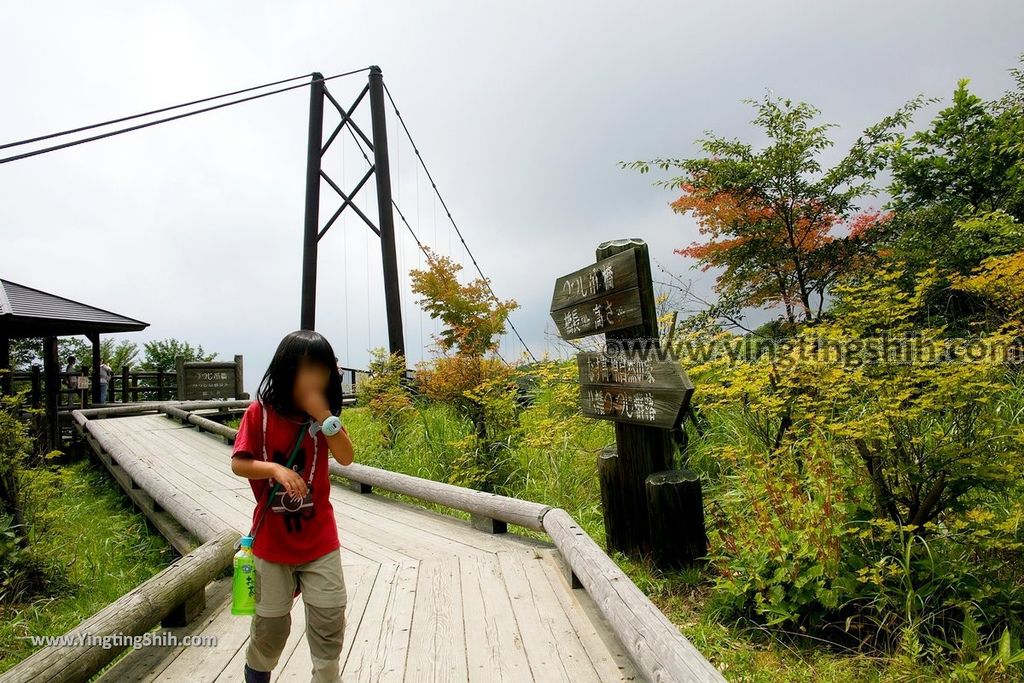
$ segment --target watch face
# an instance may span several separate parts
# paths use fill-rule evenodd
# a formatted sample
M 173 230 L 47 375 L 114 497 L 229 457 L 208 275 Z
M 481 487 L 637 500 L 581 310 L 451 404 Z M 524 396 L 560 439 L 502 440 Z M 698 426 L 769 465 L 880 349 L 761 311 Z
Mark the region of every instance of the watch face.
M 342 427 L 340 420 L 337 416 L 333 416 L 333 415 L 324 420 L 322 427 L 323 432 L 327 436 L 332 436 L 341 431 Z

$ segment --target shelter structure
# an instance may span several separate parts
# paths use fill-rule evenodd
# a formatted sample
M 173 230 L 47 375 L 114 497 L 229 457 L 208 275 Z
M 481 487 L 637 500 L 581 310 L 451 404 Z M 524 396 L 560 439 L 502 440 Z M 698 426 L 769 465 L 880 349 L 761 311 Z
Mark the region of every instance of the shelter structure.
M 19 338 L 43 338 L 43 354 L 44 390 L 49 448 L 59 448 L 58 395 L 60 380 L 57 337 L 83 335 L 92 343 L 91 386 L 93 404 L 99 402 L 100 335 L 118 332 L 138 331 L 148 327 L 149 323 L 4 279 L 0 279 L 0 370 L 11 370 L 10 341 Z M 0 375 L 0 387 L 6 394 L 11 392 L 11 373 L 5 372 Z

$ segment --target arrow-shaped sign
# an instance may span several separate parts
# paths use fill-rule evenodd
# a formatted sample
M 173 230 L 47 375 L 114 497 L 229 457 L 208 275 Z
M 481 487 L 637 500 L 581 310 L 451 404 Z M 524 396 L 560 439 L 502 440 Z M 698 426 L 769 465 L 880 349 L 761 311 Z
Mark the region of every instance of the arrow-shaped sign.
M 668 429 L 673 427 L 680 412 L 688 406 L 694 386 L 676 359 L 657 359 L 658 349 L 649 349 L 609 354 L 602 352 L 577 353 L 580 382 L 580 403 L 583 414 L 590 417 Z
M 557 279 L 555 285 L 550 308 L 550 312 L 562 338 L 567 340 L 627 328 L 641 324 L 642 319 L 635 252 L 628 249 Z

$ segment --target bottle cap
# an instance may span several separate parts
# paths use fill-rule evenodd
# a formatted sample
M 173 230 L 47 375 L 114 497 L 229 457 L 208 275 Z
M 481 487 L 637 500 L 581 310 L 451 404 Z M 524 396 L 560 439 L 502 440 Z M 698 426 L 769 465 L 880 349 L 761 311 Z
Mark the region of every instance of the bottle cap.
M 251 548 L 253 543 L 253 537 L 246 535 L 241 537 L 241 547 L 246 548 L 246 547 Z

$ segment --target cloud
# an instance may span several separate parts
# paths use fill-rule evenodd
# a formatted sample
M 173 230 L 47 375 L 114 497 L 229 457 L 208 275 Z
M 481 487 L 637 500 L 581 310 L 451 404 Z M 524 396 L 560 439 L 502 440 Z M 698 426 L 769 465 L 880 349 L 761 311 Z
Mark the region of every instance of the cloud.
M 839 150 L 860 131 L 916 93 L 947 95 L 962 75 L 984 96 L 995 96 L 1010 84 L 1005 70 L 1016 63 L 1024 6 L 1015 0 L 973 4 L 916 0 L 903 2 L 507 3 L 408 2 L 7 4 L 0 48 L 5 74 L 0 126 L 7 141 L 317 70 L 327 74 L 378 63 L 455 219 L 498 296 L 519 301 L 513 320 L 536 355 L 544 350 L 552 281 L 591 260 L 599 241 L 636 235 L 649 241 L 654 259 L 687 278 L 700 276 L 671 251 L 695 239 L 693 222 L 669 211 L 670 192 L 650 186 L 652 178 L 617 168 L 620 160 L 690 155 L 704 130 L 750 138 L 751 110 L 739 100 L 772 91 L 813 103 L 838 124 Z M 4 277 L 152 322 L 136 341 L 173 336 L 201 344 L 225 358 L 244 353 L 248 391 L 253 391 L 281 335 L 298 327 L 307 96 L 300 90 L 0 167 L 0 269 Z M 365 367 L 369 346 L 387 346 L 378 241 L 352 213 L 320 242 L 318 321 L 346 365 Z M 396 199 L 422 240 L 462 258 L 461 246 L 392 117 L 388 118 Z M 365 166 L 353 144 L 328 152 L 328 173 L 351 188 Z M 415 362 L 434 324 L 421 316 L 406 293 L 406 344 Z M 328 85 L 341 101 L 351 101 L 365 80 L 363 75 Z M 403 269 L 415 264 L 415 247 L 399 221 Z M 323 186 L 324 220 L 335 208 L 332 190 Z

